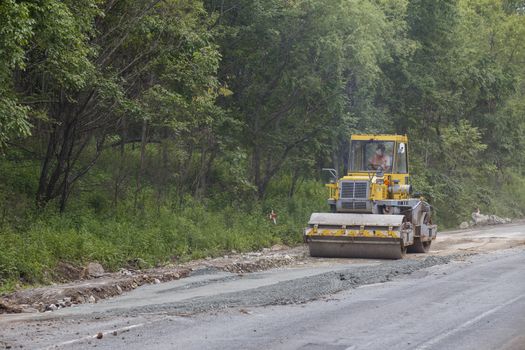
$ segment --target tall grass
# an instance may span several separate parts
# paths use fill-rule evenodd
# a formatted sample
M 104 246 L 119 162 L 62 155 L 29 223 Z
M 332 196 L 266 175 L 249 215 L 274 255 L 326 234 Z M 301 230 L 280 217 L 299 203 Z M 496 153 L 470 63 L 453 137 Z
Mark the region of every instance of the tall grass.
M 239 252 L 256 250 L 279 243 L 292 244 L 300 242 L 302 229 L 312 211 L 323 209 L 325 192 L 321 184 L 314 182 L 307 182 L 292 199 L 275 195 L 271 199 L 255 203 L 246 209 L 232 203 L 220 205 L 211 201 L 201 202 L 188 197 L 182 206 L 164 205 L 159 207 L 147 206 L 140 210 L 133 209 L 131 201 L 122 205 L 110 214 L 102 215 L 97 210 L 73 205 L 74 209 L 64 214 L 59 214 L 50 210 L 44 213 L 26 215 L 24 225 L 4 225 L 0 232 L 0 284 L 7 288 L 20 281 L 29 284 L 48 283 L 53 280 L 53 271 L 59 262 L 66 262 L 78 266 L 94 261 L 100 262 L 108 271 L 127 266 L 138 259 L 147 266 L 156 266 L 171 262 L 182 262 L 193 259 L 220 255 L 234 250 Z M 278 213 L 278 224 L 274 225 L 266 216 L 272 208 Z M 286 186 L 286 180 L 276 182 L 273 191 L 280 192 L 279 186 Z

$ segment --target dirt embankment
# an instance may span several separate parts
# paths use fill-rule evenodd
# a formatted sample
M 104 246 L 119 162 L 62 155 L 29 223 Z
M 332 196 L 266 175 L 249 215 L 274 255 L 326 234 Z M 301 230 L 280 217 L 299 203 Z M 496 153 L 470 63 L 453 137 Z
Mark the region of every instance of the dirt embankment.
M 117 296 L 145 284 L 154 284 L 179 279 L 204 270 L 211 269 L 237 273 L 249 273 L 289 265 L 305 258 L 307 253 L 304 247 L 290 248 L 280 245 L 276 245 L 263 251 L 243 254 L 234 253 L 213 259 L 209 258 L 195 261 L 184 264 L 144 270 L 129 270 L 123 269 L 116 273 L 105 273 L 101 266 L 97 264 L 90 264 L 84 269 L 75 268 L 67 264 L 59 265 L 59 272 L 62 280 L 74 280 L 69 283 L 22 290 L 2 295 L 0 299 L 0 313 L 45 312 L 84 303 L 95 303 L 99 300 Z

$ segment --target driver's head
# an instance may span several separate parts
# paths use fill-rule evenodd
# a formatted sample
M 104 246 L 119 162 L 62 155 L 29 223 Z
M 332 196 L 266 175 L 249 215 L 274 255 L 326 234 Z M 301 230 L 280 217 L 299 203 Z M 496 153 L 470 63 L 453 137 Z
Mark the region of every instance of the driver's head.
M 377 146 L 376 150 L 376 154 L 381 155 L 383 155 L 385 153 L 385 149 L 386 149 L 384 144 L 380 143 Z

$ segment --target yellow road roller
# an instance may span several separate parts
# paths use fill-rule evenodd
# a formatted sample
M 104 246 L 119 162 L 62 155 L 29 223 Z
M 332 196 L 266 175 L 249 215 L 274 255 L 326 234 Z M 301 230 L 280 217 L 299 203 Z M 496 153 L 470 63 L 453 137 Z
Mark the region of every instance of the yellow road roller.
M 407 252 L 420 253 L 427 253 L 437 234 L 437 226 L 432 223 L 432 206 L 417 196 L 412 196 L 412 188 L 409 174 L 408 139 L 406 135 L 368 135 L 352 135 L 350 145 L 350 154 L 347 175 L 339 178 L 336 169 L 322 169 L 331 173 L 332 180 L 326 185 L 329 190 L 328 204 L 330 209 L 330 213 L 313 213 L 303 234 L 304 240 L 308 245 L 311 257 L 367 258 L 378 259 L 401 259 Z

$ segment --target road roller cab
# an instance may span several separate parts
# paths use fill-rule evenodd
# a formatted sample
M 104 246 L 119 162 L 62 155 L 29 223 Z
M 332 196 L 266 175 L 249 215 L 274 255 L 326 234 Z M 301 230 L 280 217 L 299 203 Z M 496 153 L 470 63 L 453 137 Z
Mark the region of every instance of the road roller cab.
M 431 242 L 436 236 L 437 227 L 432 224 L 432 207 L 420 198 L 412 198 L 408 162 L 408 137 L 401 135 L 352 135 L 350 144 L 349 172 L 340 179 L 335 169 L 322 169 L 329 171 L 332 176 L 331 183 L 327 185 L 329 192 L 328 202 L 331 214 L 325 213 L 313 213 L 303 234 L 313 256 L 320 256 L 388 258 L 401 258 L 407 250 L 415 252 L 428 252 Z

